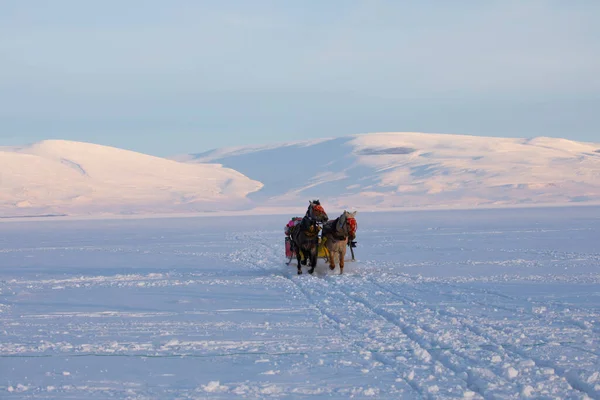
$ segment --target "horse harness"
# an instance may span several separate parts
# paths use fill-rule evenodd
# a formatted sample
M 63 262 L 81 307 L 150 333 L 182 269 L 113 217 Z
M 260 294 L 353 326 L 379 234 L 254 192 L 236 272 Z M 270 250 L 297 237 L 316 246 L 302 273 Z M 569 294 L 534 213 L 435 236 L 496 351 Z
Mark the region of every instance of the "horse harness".
M 298 226 L 294 227 L 294 230 L 299 230 L 303 232 L 306 237 L 311 238 L 317 237 L 321 229 L 317 223 L 314 219 L 307 215 L 306 215 Z
M 354 218 L 349 218 L 345 221 L 344 225 L 346 229 L 341 230 L 337 228 L 339 223 L 339 217 L 324 226 L 323 231 L 323 236 L 330 234 L 335 240 L 342 241 L 347 239 L 351 237 L 356 230 L 356 222 Z

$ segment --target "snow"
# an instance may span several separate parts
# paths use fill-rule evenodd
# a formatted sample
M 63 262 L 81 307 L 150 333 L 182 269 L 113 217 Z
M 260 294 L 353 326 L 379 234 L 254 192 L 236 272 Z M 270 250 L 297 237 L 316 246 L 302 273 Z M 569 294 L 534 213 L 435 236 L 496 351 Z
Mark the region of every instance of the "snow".
M 247 208 L 247 194 L 260 189 L 262 185 L 233 170 L 225 168 L 218 164 L 187 164 L 115 148 L 87 143 L 54 140 L 50 140 L 19 148 L 0 148 L 0 168 L 1 172 L 0 211 L 5 216 L 27 216 L 45 214 L 106 214 L 153 213 L 162 212 L 220 210 Z
M 212 381 L 207 384 L 208 385 L 203 385 L 202 388 L 207 392 L 216 392 L 227 391 L 229 388 L 226 386 L 222 386 L 219 381 Z
M 278 214 L 290 212 L 308 199 L 319 198 L 334 207 L 370 211 L 426 209 L 455 209 L 600 204 L 600 144 L 577 142 L 564 139 L 540 137 L 528 139 L 500 138 L 459 135 L 400 132 L 366 134 L 292 142 L 223 148 L 197 154 L 184 154 L 167 159 L 101 145 L 60 140 L 49 140 L 22 147 L 0 147 L 0 212 L 4 218 L 61 216 L 94 217 L 140 215 L 152 216 L 202 214 Z
M 237 156 L 261 151 L 272 150 L 284 147 L 306 147 L 316 145 L 331 140 L 326 138 L 324 139 L 319 139 L 278 143 L 263 145 L 259 145 L 237 146 L 220 148 L 203 153 L 191 154 L 185 154 L 173 157 L 174 160 L 186 162 L 203 160 L 200 162 L 210 162 L 217 159 L 230 156 Z
M 579 203 L 600 204 L 600 144 L 578 142 L 562 139 L 541 137 L 530 139 L 483 137 L 459 135 L 399 132 L 354 135 L 333 139 L 326 139 L 312 143 L 285 144 L 265 147 L 256 146 L 221 149 L 185 158 L 188 162 L 218 162 L 263 183 L 265 187 L 250 196 L 264 212 L 304 202 L 308 198 L 324 198 L 333 206 L 366 210 L 389 210 L 397 208 L 453 208 L 498 207 L 532 205 L 559 205 Z
M 163 399 L 168 398 L 415 398 L 443 399 L 452 398 L 600 398 L 600 254 L 597 247 L 600 207 L 570 207 L 496 210 L 359 213 L 357 261 L 347 261 L 344 276 L 330 271 L 321 259 L 315 275 L 296 275 L 296 267 L 284 265 L 283 228 L 289 215 L 76 221 L 8 222 L 0 223 L 0 399 L 91 398 Z M 329 206 L 325 211 L 334 216 L 342 211 Z

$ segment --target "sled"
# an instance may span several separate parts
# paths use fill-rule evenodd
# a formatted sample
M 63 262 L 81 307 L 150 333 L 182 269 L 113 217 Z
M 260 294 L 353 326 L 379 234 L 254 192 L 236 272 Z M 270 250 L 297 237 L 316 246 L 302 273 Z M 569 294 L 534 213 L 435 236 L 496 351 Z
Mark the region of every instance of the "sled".
M 285 255 L 290 261 L 296 257 L 296 253 L 292 246 L 292 242 L 290 237 L 285 237 Z M 318 254 L 317 255 L 318 258 L 323 258 L 324 260 L 328 260 L 328 252 L 326 246 L 322 245 L 321 238 L 319 238 Z M 301 252 L 301 261 L 304 257 Z

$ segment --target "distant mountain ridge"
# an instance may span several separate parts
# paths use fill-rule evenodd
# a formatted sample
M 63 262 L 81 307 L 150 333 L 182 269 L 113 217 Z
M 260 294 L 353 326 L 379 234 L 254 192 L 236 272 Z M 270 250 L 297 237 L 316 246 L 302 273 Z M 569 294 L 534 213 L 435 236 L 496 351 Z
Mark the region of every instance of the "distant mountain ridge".
M 49 140 L 22 147 L 0 147 L 0 212 L 3 217 L 40 215 L 45 214 L 98 215 L 186 212 L 240 209 L 251 207 L 247 194 L 260 189 L 263 185 L 233 170 L 225 168 L 217 164 L 188 164 L 111 147 L 87 143 L 56 140 Z
M 526 206 L 600 203 L 600 144 L 542 137 L 522 139 L 400 132 L 365 134 L 305 141 L 215 149 L 204 153 L 180 155 L 167 159 L 96 144 L 56 140 L 45 141 L 22 147 L 0 147 L 0 218 L 42 215 L 111 215 L 213 212 L 274 213 L 304 208 L 309 199 L 319 198 L 328 209 L 383 210 L 413 208 L 468 208 L 492 206 Z
M 396 133 L 375 133 L 276 145 L 227 148 L 177 157 L 187 162 L 218 162 L 264 184 L 264 188 L 248 196 L 266 209 L 289 206 L 319 196 L 325 203 L 338 208 L 382 209 L 436 207 L 467 207 L 600 203 L 600 144 L 543 137 L 524 139 L 400 132 Z

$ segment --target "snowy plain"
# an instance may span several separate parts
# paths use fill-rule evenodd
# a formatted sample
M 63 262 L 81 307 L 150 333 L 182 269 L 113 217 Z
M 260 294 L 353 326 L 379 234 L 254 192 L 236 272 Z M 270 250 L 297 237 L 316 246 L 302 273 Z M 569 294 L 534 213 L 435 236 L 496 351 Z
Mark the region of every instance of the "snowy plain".
M 346 264 L 345 274 L 330 273 L 322 259 L 315 275 L 297 275 L 295 266 L 285 266 L 283 226 L 292 215 L 77 221 L 5 221 L 0 223 L 0 398 L 5 399 L 139 399 L 326 398 L 430 399 L 465 398 L 507 399 L 528 397 L 566 399 L 600 398 L 600 207 L 573 207 L 495 210 L 358 213 L 357 260 Z M 331 218 L 339 212 L 327 209 Z

